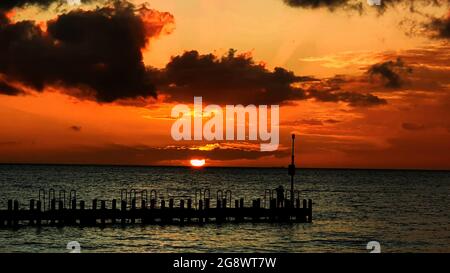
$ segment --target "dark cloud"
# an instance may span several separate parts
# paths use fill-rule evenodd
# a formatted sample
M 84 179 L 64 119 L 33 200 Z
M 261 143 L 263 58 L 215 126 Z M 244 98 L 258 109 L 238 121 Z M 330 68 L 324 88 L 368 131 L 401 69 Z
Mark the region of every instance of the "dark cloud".
M 228 55 L 218 58 L 212 54 L 201 55 L 196 51 L 190 51 L 178 56 L 173 57 L 162 73 L 162 92 L 170 95 L 172 101 L 192 101 L 194 96 L 203 96 L 205 100 L 220 104 L 225 104 L 229 103 L 236 104 L 277 104 L 288 100 L 305 99 L 305 93 L 300 89 L 292 87 L 291 84 L 299 81 L 308 80 L 282 68 L 276 68 L 271 72 L 263 66 L 255 63 L 252 58 L 245 55 L 235 55 L 235 50 L 230 50 Z
M 292 7 L 310 8 L 312 9 L 325 7 L 331 9 L 329 10 L 333 10 L 339 7 L 339 8 L 348 7 L 356 7 L 361 6 L 361 3 L 353 3 L 356 1 L 348 0 L 283 0 L 286 4 Z
M 332 119 L 328 119 L 324 121 L 325 123 L 336 124 L 342 122 L 340 120 Z
M 389 8 L 397 6 L 402 6 L 406 7 L 409 11 L 413 12 L 417 11 L 418 6 L 424 7 L 425 6 L 439 6 L 448 5 L 450 2 L 449 0 L 387 0 L 381 0 L 381 5 L 370 6 L 366 0 L 360 1 L 362 0 L 283 0 L 283 2 L 292 7 L 307 8 L 313 9 L 322 8 L 327 8 L 332 11 L 339 9 L 348 9 L 357 10 L 361 13 L 364 9 L 371 8 L 375 8 L 381 13 Z
M 22 90 L 11 85 L 4 81 L 0 80 L 0 94 L 9 95 L 18 95 L 23 93 L 23 91 Z
M 405 64 L 399 57 L 396 61 L 388 61 L 372 65 L 367 72 L 370 77 L 374 78 L 378 77 L 383 81 L 385 86 L 389 88 L 401 88 L 404 82 L 403 75 L 412 73 L 412 69 Z
M 426 27 L 433 32 L 433 36 L 437 38 L 450 39 L 450 14 L 448 17 L 444 18 L 436 18 L 432 19 L 431 23 L 427 24 Z
M 405 32 L 409 35 L 414 35 L 420 33 L 425 35 L 430 31 L 436 34 L 434 38 L 449 39 L 450 35 L 450 18 L 442 18 L 436 17 L 436 11 L 427 8 L 432 7 L 439 7 L 450 8 L 450 0 L 381 0 L 381 5 L 369 5 L 366 0 L 283 0 L 283 2 L 292 7 L 310 9 L 327 8 L 331 11 L 342 10 L 354 10 L 361 14 L 362 14 L 366 11 L 375 9 L 380 15 L 390 9 L 402 10 L 407 12 L 400 24 L 401 26 L 406 27 Z M 412 18 L 411 14 L 418 15 L 420 16 L 417 18 Z M 419 30 L 423 27 L 417 27 L 425 25 L 425 31 Z
M 411 123 L 409 122 L 404 122 L 406 123 L 402 123 L 402 128 L 406 130 L 413 131 L 418 131 L 426 129 L 426 126 L 422 124 Z
M 219 104 L 280 104 L 312 98 L 321 101 L 346 102 L 353 106 L 371 106 L 385 103 L 387 102 L 373 95 L 349 92 L 324 90 L 325 91 L 309 91 L 295 86 L 295 84 L 305 82 L 319 82 L 319 80 L 308 77 L 302 77 L 282 68 L 276 68 L 272 71 L 254 62 L 252 58 L 246 55 L 235 55 L 234 51 L 230 50 L 229 54 L 219 58 L 211 54 L 201 55 L 196 51 L 189 51 L 179 56 L 173 57 L 164 70 L 160 72 L 161 93 L 171 96 L 168 100 L 182 102 L 192 102 L 194 96 L 201 96 L 207 101 Z
M 21 143 L 17 141 L 16 141 L 0 141 L 0 146 L 6 146 L 17 145 Z
M 322 126 L 326 124 L 335 124 L 340 122 L 340 121 L 333 119 L 328 119 L 324 120 L 312 118 L 313 119 L 292 120 L 283 122 L 282 125 L 289 126 L 297 126 L 301 125 L 316 126 Z
M 149 38 L 157 36 L 164 30 L 166 25 L 173 23 L 173 16 L 168 13 L 163 13 L 143 7 L 138 9 L 130 3 L 117 1 L 110 5 L 90 11 L 76 10 L 59 16 L 54 20 L 47 22 L 48 29 L 46 33 L 32 21 L 23 21 L 0 26 L 0 72 L 9 79 L 20 82 L 39 91 L 43 90 L 47 85 L 58 85 L 70 88 L 79 88 L 94 96 L 97 101 L 104 102 L 111 102 L 118 99 L 156 96 L 155 90 L 149 70 L 144 65 L 141 51 L 147 44 Z
M 179 160 L 186 161 L 192 158 L 204 158 L 208 160 L 228 161 L 233 160 L 253 160 L 270 156 L 277 157 L 284 157 L 290 154 L 288 150 L 279 150 L 271 152 L 262 152 L 258 149 L 250 149 L 234 147 L 228 147 L 226 148 L 218 146 L 210 150 L 199 150 L 192 146 L 177 146 L 155 147 L 144 145 L 131 145 L 109 144 L 104 146 L 94 147 L 89 146 L 85 147 L 80 147 L 75 150 L 67 151 L 50 152 L 46 154 L 37 155 L 34 160 L 38 162 L 58 162 L 108 164 L 134 164 L 138 165 L 147 164 L 158 164 L 170 161 L 177 161 Z
M 431 6 L 435 6 L 436 7 L 448 5 L 450 2 L 449 0 L 381 0 L 381 5 L 378 7 L 380 11 L 385 11 L 386 9 L 395 7 L 400 6 L 406 7 L 410 12 L 414 13 L 418 12 L 420 13 L 419 9 L 423 7 Z
M 334 91 L 320 90 L 311 90 L 308 95 L 308 98 L 312 98 L 318 101 L 327 102 L 345 102 L 354 107 L 369 107 L 387 104 L 386 100 L 372 94 L 368 93 L 365 94 L 361 93 L 342 91 L 338 90 Z
M 80 132 L 82 128 L 81 126 L 73 125 L 74 126 L 70 126 L 69 129 L 75 132 Z
M 92 10 L 76 10 L 63 14 L 48 22 L 45 31 L 33 21 L 10 22 L 0 26 L 0 76 L 11 82 L 17 82 L 40 92 L 48 86 L 56 86 L 70 95 L 105 102 L 136 100 L 149 97 L 156 97 L 156 90 L 167 96 L 169 101 L 192 102 L 194 96 L 203 96 L 205 101 L 220 104 L 283 104 L 312 98 L 321 101 L 346 102 L 352 106 L 372 106 L 385 103 L 385 101 L 373 95 L 341 91 L 342 90 L 308 91 L 297 86 L 298 83 L 320 81 L 309 77 L 299 76 L 292 72 L 280 67 L 270 70 L 263 65 L 257 63 L 247 54 L 236 55 L 235 50 L 230 50 L 228 54 L 222 57 L 217 57 L 212 54 L 201 55 L 196 51 L 190 51 L 172 58 L 165 68 L 160 70 L 144 66 L 141 50 L 147 46 L 150 37 L 154 37 L 167 30 L 166 26 L 174 23 L 173 15 L 144 8 L 138 8 L 125 1 L 113 1 L 106 6 Z M 32 1 L 16 1 L 14 6 L 36 3 Z M 7 89 L 8 93 L 14 94 L 13 89 Z M 41 3 L 41 5 L 48 5 L 50 1 Z

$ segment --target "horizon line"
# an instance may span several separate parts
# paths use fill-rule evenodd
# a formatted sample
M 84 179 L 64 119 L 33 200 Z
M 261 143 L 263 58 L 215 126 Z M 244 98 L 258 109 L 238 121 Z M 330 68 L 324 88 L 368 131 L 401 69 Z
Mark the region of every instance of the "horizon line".
M 103 167 L 125 167 L 156 168 L 160 167 L 171 168 L 178 168 L 201 169 L 229 168 L 246 169 L 287 169 L 289 166 L 214 166 L 194 167 L 187 165 L 164 165 L 128 164 L 115 164 L 107 163 L 109 164 L 95 163 L 16 163 L 0 162 L 0 166 L 9 165 L 19 165 L 42 166 L 77 166 L 84 167 L 82 166 Z M 450 169 L 444 169 L 410 168 L 379 168 L 357 167 L 296 167 L 296 169 L 311 170 L 355 170 L 368 171 L 372 170 L 377 171 L 434 171 L 449 172 Z

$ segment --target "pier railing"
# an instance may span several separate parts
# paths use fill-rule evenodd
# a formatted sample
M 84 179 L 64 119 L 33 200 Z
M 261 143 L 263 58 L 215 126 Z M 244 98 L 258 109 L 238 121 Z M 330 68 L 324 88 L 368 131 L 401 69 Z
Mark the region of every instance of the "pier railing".
M 193 200 L 191 197 L 181 198 L 166 198 L 160 195 L 157 190 L 152 190 L 124 189 L 120 191 L 120 199 L 93 199 L 87 204 L 84 200 L 78 199 L 77 191 L 71 190 L 68 195 L 63 189 L 57 192 L 53 189 L 47 191 L 39 190 L 38 199 L 30 199 L 27 205 L 21 205 L 18 200 L 8 200 L 6 209 L 0 209 L 0 227 L 16 227 L 22 225 L 52 225 L 63 226 L 74 225 L 87 226 L 113 224 L 177 224 L 217 222 L 215 223 L 248 221 L 257 222 L 298 222 L 303 223 L 312 222 L 312 200 L 300 199 L 300 192 L 294 192 L 295 199 L 284 198 L 277 201 L 272 190 L 266 190 L 263 198 L 251 199 L 251 206 L 246 206 L 244 198 L 234 199 L 231 190 L 217 190 L 212 200 L 210 189 L 196 189 Z M 296 200 L 292 204 L 291 200 Z

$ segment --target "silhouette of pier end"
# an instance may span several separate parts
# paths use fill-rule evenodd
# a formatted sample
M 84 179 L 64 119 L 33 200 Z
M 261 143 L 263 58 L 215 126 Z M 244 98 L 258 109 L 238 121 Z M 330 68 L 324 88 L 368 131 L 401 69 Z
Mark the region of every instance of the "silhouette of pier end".
M 232 200 L 231 191 L 217 191 L 216 198 L 211 198 L 210 191 L 206 190 L 196 190 L 195 198 L 158 198 L 158 193 L 153 189 L 148 196 L 147 191 L 127 190 L 122 190 L 120 199 L 105 200 L 93 199 L 88 204 L 83 200 L 78 200 L 74 190 L 67 197 L 63 189 L 57 197 L 54 190 L 44 191 L 40 190 L 38 199 L 31 199 L 27 205 L 20 204 L 18 200 L 8 200 L 6 209 L 0 209 L 0 228 L 16 227 L 25 225 L 38 226 L 48 225 L 53 226 L 101 226 L 110 225 L 157 224 L 161 225 L 172 224 L 184 225 L 189 224 L 218 223 L 233 222 L 238 223 L 242 222 L 289 223 L 312 223 L 312 200 L 300 199 L 298 191 L 289 199 L 284 199 L 281 205 L 274 197 L 273 190 L 266 190 L 264 197 L 251 200 L 247 204 L 243 198 Z

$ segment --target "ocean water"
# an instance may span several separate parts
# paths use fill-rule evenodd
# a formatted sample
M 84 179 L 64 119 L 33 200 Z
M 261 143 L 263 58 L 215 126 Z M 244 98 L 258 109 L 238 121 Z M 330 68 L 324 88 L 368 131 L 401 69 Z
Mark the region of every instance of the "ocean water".
M 379 241 L 382 252 L 450 252 L 450 172 L 438 171 L 331 170 L 304 169 L 296 172 L 296 189 L 300 190 L 301 198 L 313 198 L 313 223 L 275 224 L 251 223 L 234 223 L 178 226 L 165 225 L 88 227 L 22 227 L 16 230 L 0 228 L 0 252 L 67 252 L 66 246 L 69 241 L 79 241 L 82 252 L 337 252 L 368 252 L 366 246 L 369 241 Z M 290 182 L 286 169 L 230 168 L 207 168 L 201 169 L 166 167 L 73 166 L 33 165 L 0 165 L 0 208 L 5 210 L 7 199 L 18 199 L 25 207 L 29 199 L 38 197 L 39 189 L 55 189 L 57 196 L 59 190 L 77 190 L 78 198 L 89 202 L 92 198 L 107 199 L 120 198 L 120 189 L 137 189 L 158 190 L 160 196 L 179 198 L 194 197 L 194 188 L 210 188 L 212 197 L 220 190 L 232 189 L 233 199 L 243 197 L 249 204 L 253 198 L 263 198 L 265 189 L 272 189 L 281 184 L 288 188 Z

